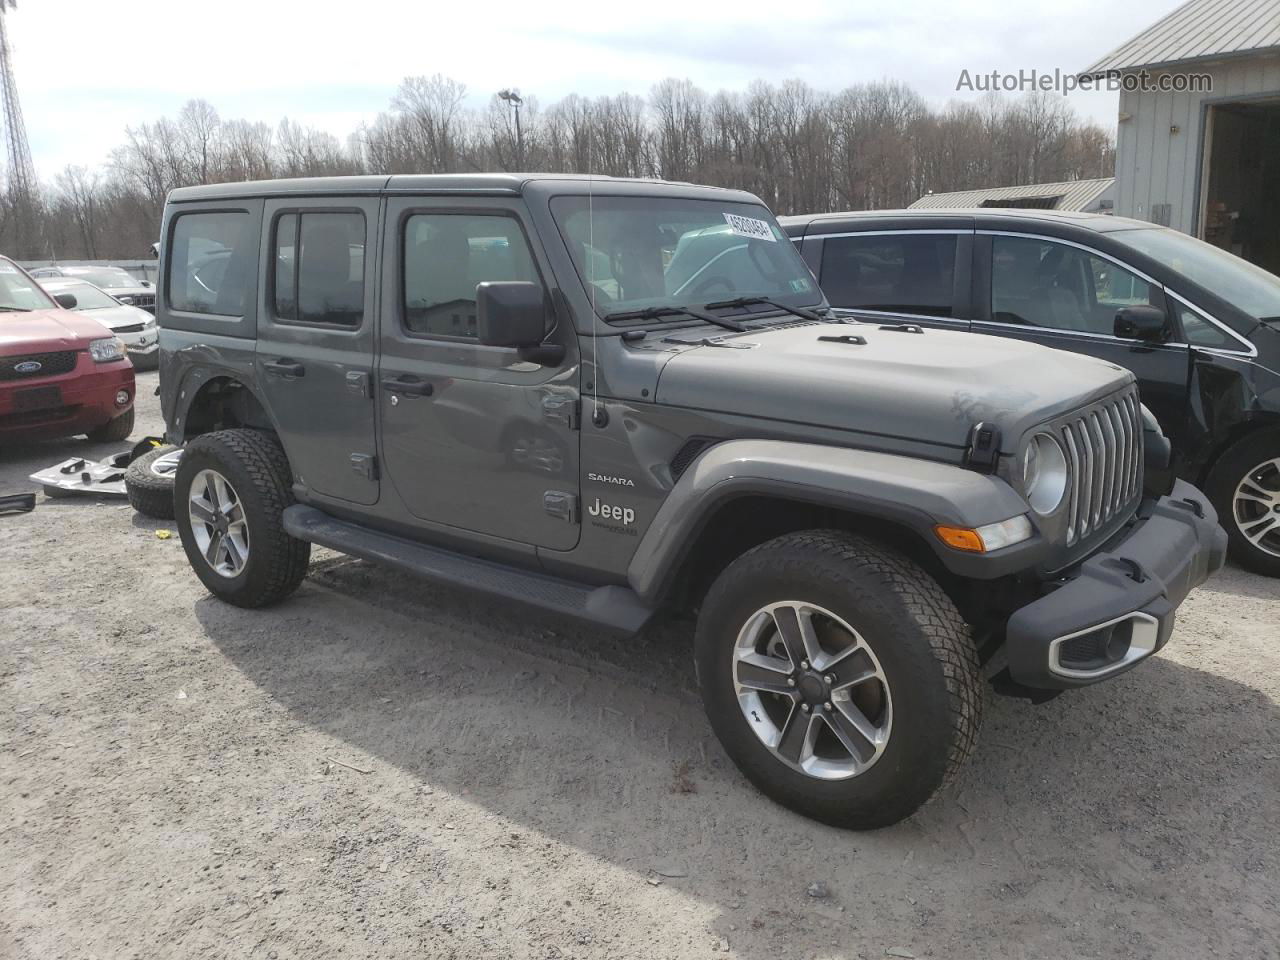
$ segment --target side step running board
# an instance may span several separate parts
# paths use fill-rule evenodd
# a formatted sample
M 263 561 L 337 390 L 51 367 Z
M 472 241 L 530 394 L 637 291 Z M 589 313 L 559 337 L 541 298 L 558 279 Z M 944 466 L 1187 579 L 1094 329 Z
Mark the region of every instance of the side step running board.
M 283 511 L 283 526 L 291 536 L 373 562 L 389 565 L 431 580 L 501 597 L 629 635 L 638 633 L 654 613 L 631 588 L 620 586 L 589 587 L 543 574 L 521 570 L 436 547 L 428 546 L 339 520 L 315 508 L 297 503 Z

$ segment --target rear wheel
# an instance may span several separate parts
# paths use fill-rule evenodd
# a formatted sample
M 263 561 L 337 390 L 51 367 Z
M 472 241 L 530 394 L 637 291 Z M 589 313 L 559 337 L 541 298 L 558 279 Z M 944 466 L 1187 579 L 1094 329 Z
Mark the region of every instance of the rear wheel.
M 173 499 L 176 523 L 191 566 L 210 592 L 229 603 L 245 607 L 262 607 L 279 601 L 293 592 L 305 576 L 310 558 L 310 544 L 287 535 L 283 527 L 282 511 L 294 502 L 291 490 L 292 474 L 283 451 L 273 436 L 255 430 L 235 429 L 201 435 L 185 447 L 175 475 Z
M 133 431 L 135 419 L 135 410 L 131 407 L 126 412 L 114 418 L 103 425 L 88 432 L 87 436 L 90 441 L 97 442 L 114 442 L 126 439 Z
M 893 824 L 911 815 L 958 772 L 976 744 L 982 698 L 976 651 L 957 609 L 929 575 L 904 556 L 865 539 L 839 531 L 816 531 L 786 535 L 753 549 L 731 564 L 714 583 L 700 611 L 695 644 L 700 689 L 714 731 L 742 772 L 766 794 L 797 812 L 834 825 L 866 830 Z
M 1265 575 L 1280 577 L 1280 432 L 1272 431 L 1247 437 L 1226 451 L 1211 470 L 1205 489 L 1219 514 L 1219 521 L 1227 531 L 1231 557 L 1246 568 Z

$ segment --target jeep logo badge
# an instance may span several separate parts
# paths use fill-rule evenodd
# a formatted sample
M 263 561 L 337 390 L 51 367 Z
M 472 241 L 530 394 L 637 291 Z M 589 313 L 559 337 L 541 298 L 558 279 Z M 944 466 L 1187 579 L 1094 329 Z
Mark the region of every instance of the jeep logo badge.
M 30 360 L 17 363 L 13 368 L 16 373 L 25 375 L 35 373 L 42 369 L 42 364 L 37 361 Z
M 598 517 L 606 520 L 619 521 L 625 526 L 630 526 L 635 518 L 634 508 L 606 504 L 598 498 L 587 510 L 588 514 L 594 518 Z

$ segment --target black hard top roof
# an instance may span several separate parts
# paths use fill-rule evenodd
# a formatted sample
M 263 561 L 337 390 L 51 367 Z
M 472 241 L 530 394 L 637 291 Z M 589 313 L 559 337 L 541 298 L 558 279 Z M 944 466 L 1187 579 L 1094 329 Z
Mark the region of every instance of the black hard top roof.
M 759 203 L 759 199 L 743 191 L 653 179 L 618 178 L 577 174 L 525 173 L 459 173 L 455 174 L 405 174 L 283 179 L 214 184 L 177 188 L 169 193 L 168 202 L 175 203 L 236 198 L 376 194 L 381 193 L 503 195 L 520 195 L 535 189 L 558 193 L 586 193 L 589 187 L 598 194 L 644 194 L 738 202 Z

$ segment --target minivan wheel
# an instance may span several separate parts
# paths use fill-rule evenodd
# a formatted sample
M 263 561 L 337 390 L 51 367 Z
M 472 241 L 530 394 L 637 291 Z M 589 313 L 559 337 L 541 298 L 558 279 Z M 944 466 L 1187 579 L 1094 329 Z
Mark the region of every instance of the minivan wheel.
M 1227 532 L 1230 554 L 1235 561 L 1253 571 L 1264 575 L 1280 577 L 1280 433 L 1270 432 L 1245 438 L 1225 452 L 1212 469 L 1205 489 L 1218 512 L 1220 522 Z
M 307 572 L 311 544 L 289 536 L 283 528 L 282 511 L 294 502 L 291 490 L 292 474 L 283 451 L 273 436 L 256 430 L 236 429 L 201 435 L 185 447 L 175 472 L 173 499 L 176 524 L 190 564 L 206 588 L 218 598 L 242 607 L 259 607 L 275 603 L 293 593 Z
M 976 650 L 955 606 L 932 578 L 907 557 L 862 537 L 835 530 L 813 530 L 781 536 L 742 555 L 716 579 L 700 610 L 694 644 L 699 686 L 711 724 L 724 748 L 746 776 L 767 795 L 793 810 L 833 825 L 857 829 L 881 828 L 910 816 L 958 773 L 976 744 L 983 694 Z

